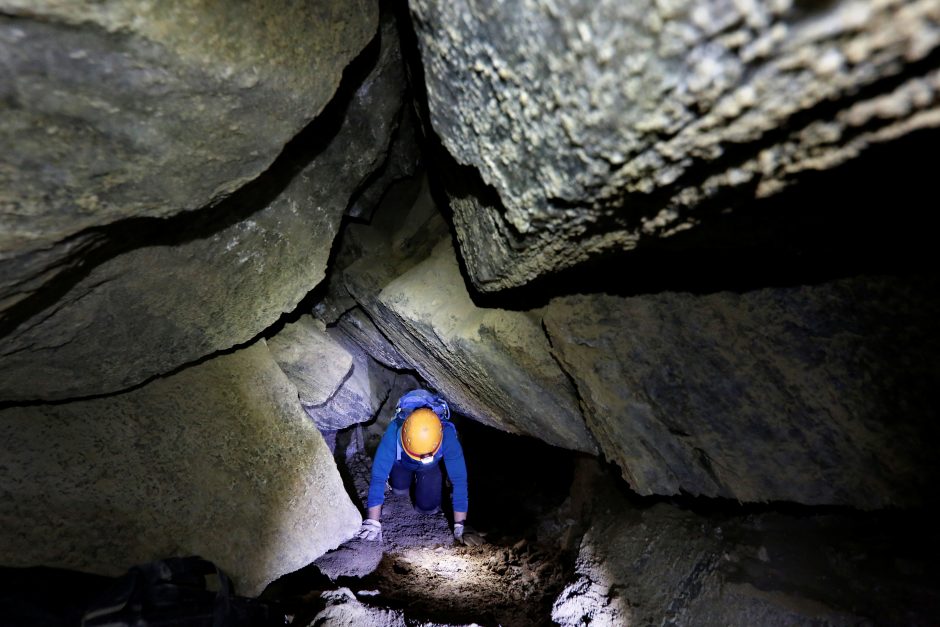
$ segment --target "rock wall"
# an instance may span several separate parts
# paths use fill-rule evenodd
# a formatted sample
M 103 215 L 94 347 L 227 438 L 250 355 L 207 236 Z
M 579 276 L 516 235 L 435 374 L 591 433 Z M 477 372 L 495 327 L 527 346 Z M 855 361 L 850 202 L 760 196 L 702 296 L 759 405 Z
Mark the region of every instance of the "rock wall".
M 377 225 L 359 228 L 358 242 L 371 241 L 372 247 L 360 249 L 361 257 L 344 268 L 340 281 L 367 317 L 368 323 L 353 308 L 340 319 L 340 328 L 376 355 L 376 360 L 388 362 L 387 342 L 431 385 L 444 394 L 456 411 L 502 430 L 533 436 L 558 446 L 592 452 L 597 451 L 578 408 L 572 385 L 553 359 L 538 319 L 526 313 L 476 307 L 469 294 L 441 217 L 426 185 L 411 208 L 396 215 L 376 215 Z
M 251 340 L 289 311 L 323 279 L 333 240 L 346 207 L 356 190 L 382 165 L 399 116 L 405 84 L 394 21 L 385 19 L 382 36 L 350 68 L 339 97 L 281 155 L 264 174 L 231 194 L 224 202 L 163 221 L 124 220 L 94 237 L 102 247 L 83 251 L 79 269 L 44 285 L 38 293 L 19 302 L 0 322 L 0 395 L 3 401 L 70 398 L 121 390 L 213 353 Z M 185 186 L 186 179 L 160 178 L 164 173 L 153 169 L 146 180 L 177 187 L 194 202 L 206 202 Z M 314 20 L 329 32 L 322 45 L 337 38 L 360 49 L 367 39 L 347 38 L 343 28 Z M 193 163 L 165 155 L 200 181 L 208 180 Z M 251 128 L 283 143 L 287 138 L 268 129 L 267 116 Z M 323 6 L 295 23 L 300 27 L 330 8 Z M 25 279 L 4 266 L 1 275 L 15 284 Z M 317 41 L 317 30 L 306 30 L 294 36 Z M 317 76 L 317 64 L 303 65 L 304 76 Z M 61 140 L 37 134 L 32 140 L 58 144 Z M 214 163 L 212 156 L 200 155 L 198 163 Z M 11 32 L 30 27 L 30 19 L 22 26 L 10 26 Z M 212 120 L 225 119 L 218 111 L 211 111 Z M 249 148 L 239 147 L 236 155 L 250 154 Z M 302 79 L 317 84 L 328 77 Z M 372 25 L 369 12 L 359 18 Z M 44 230 L 39 222 L 28 228 Z M 199 155 L 187 147 L 186 154 Z
M 940 349 L 930 321 L 940 315 L 937 280 L 871 276 L 809 286 L 702 295 L 671 293 L 628 298 L 599 295 L 560 297 L 545 307 L 543 321 L 557 358 L 577 386 L 588 424 L 606 456 L 620 465 L 625 479 L 641 494 L 690 494 L 725 497 L 747 502 L 776 500 L 823 504 L 848 504 L 868 508 L 929 502 L 930 485 L 939 476 L 932 449 L 940 434 L 929 418 L 938 412 L 931 390 L 940 378 Z
M 197 554 L 214 562 L 231 575 L 239 594 L 257 595 L 275 578 L 301 568 L 354 534 L 362 518 L 346 493 L 328 447 L 297 401 L 296 392 L 261 342 L 127 393 L 96 400 L 0 410 L 0 457 L 4 471 L 0 477 L 0 562 L 6 566 L 46 565 L 118 576 L 134 564 L 175 555 Z
M 930 622 L 936 607 L 937 585 L 914 563 L 923 552 L 923 541 L 930 523 L 897 511 L 870 518 L 844 513 L 753 511 L 721 514 L 663 503 L 631 504 L 620 495 L 604 473 L 578 474 L 571 495 L 595 499 L 587 509 L 587 532 L 583 535 L 575 564 L 576 575 L 556 599 L 550 618 L 563 627 L 588 624 L 613 625 L 851 625 L 901 622 L 910 623 Z
M 0 165 L 0 301 L 5 308 L 40 289 L 50 278 L 77 261 L 70 256 L 101 238 L 92 230 L 127 219 L 147 217 L 166 218 L 203 207 L 230 194 L 268 168 L 286 144 L 323 109 L 337 89 L 343 70 L 376 34 L 378 5 L 365 0 L 338 3 L 304 2 L 283 8 L 256 1 L 236 5 L 184 0 L 161 2 L 72 2 L 4 0 L 0 4 L 0 55 L 4 60 L 0 83 L 0 143 L 17 149 L 3 151 Z
M 937 59 L 940 9 L 933 0 L 842 0 L 824 3 L 776 2 L 564 0 L 560 2 L 448 2 L 413 0 L 409 3 L 423 63 L 431 125 L 456 166 L 438 168 L 447 181 L 461 253 L 474 286 L 481 291 L 507 290 L 607 254 L 622 251 L 704 225 L 722 211 L 747 211 L 756 199 L 776 194 L 808 171 L 825 170 L 857 156 L 871 145 L 940 124 Z

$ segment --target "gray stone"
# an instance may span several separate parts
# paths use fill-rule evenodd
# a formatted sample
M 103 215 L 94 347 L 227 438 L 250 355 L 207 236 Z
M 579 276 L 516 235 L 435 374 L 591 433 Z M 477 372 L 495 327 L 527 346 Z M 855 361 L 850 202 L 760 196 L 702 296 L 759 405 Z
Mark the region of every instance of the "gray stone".
M 295 322 L 286 325 L 266 342 L 275 360 L 297 389 L 300 403 L 305 406 L 322 406 L 333 397 L 352 374 L 353 368 L 353 357 L 347 349 L 332 339 L 323 323 L 306 314 Z
M 670 293 L 625 298 L 598 294 L 557 298 L 543 309 L 543 322 L 559 362 L 576 386 L 589 428 L 606 456 L 620 465 L 624 478 L 641 494 L 689 494 L 726 497 L 746 502 L 789 501 L 810 504 L 844 504 L 864 508 L 920 504 L 930 499 L 933 482 L 940 476 L 932 449 L 938 434 L 929 417 L 936 415 L 935 389 L 940 382 L 940 346 L 931 330 L 940 315 L 940 289 L 935 280 L 872 276 L 792 288 L 768 288 L 740 294 L 725 292 L 702 295 Z
M 595 445 L 581 415 L 573 387 L 550 354 L 548 341 L 536 317 L 527 313 L 477 307 L 470 298 L 449 240 L 443 240 L 435 247 L 430 256 L 386 284 L 377 295 L 369 290 L 378 278 L 365 276 L 373 269 L 364 259 L 347 270 L 347 286 L 379 328 L 414 365 L 417 372 L 448 399 L 455 411 L 502 430 L 534 436 L 553 445 L 595 453 Z M 354 271 L 359 264 L 365 264 L 360 275 Z M 353 284 L 361 276 L 364 287 Z
M 409 624 L 401 611 L 374 608 L 359 601 L 349 587 L 325 591 L 322 596 L 327 606 L 318 613 L 309 624 L 326 627 L 357 627 L 363 625 L 369 625 L 377 627 L 404 627 Z
M 333 241 L 351 195 L 384 159 L 404 89 L 403 68 L 388 59 L 398 59 L 397 38 L 385 36 L 381 39 L 396 49 L 394 53 L 375 50 L 375 68 L 352 93 L 342 94 L 349 102 L 338 101 L 297 140 L 273 168 L 218 206 L 158 224 L 147 223 L 115 233 L 131 241 L 132 250 L 118 248 L 113 257 L 90 255 L 78 280 L 57 294 L 61 286 L 50 286 L 46 301 L 11 327 L 0 327 L 0 400 L 62 399 L 121 390 L 217 351 L 249 341 L 287 312 L 323 279 Z M 340 29 L 329 36 L 343 37 Z
M 322 431 L 344 429 L 358 423 L 368 422 L 374 418 L 379 409 L 386 400 L 395 377 L 394 373 L 375 361 L 355 343 L 339 332 L 334 331 L 335 342 L 343 348 L 352 360 L 352 370 L 334 395 L 319 405 L 304 404 L 304 409 Z
M 361 308 L 357 306 L 345 312 L 337 324 L 337 328 L 360 346 L 371 356 L 376 360 L 389 368 L 400 370 L 413 369 L 413 366 L 384 335 Z
M 4 470 L 0 478 L 0 562 L 7 566 L 47 565 L 117 576 L 134 564 L 177 555 L 199 554 L 232 576 L 238 593 L 255 596 L 277 577 L 299 569 L 352 536 L 362 521 L 358 511 L 350 500 L 324 440 L 299 407 L 295 391 L 261 342 L 129 392 L 106 398 L 62 404 L 13 408 L 0 411 L 0 456 Z
M 344 68 L 374 36 L 378 21 L 377 3 L 361 0 L 337 3 L 305 2 L 283 7 L 257 1 L 237 4 L 170 0 L 163 2 L 73 2 L 1 0 L 0 13 L 0 144 L 11 147 L 0 154 L 0 305 L 41 288 L 57 264 L 73 264 L 74 238 L 88 246 L 102 237 L 87 231 L 132 218 L 163 218 L 199 209 L 228 195 L 267 169 L 290 139 L 322 110 L 337 89 Z
M 422 56 L 432 126 L 447 151 L 463 168 L 451 170 L 448 186 L 461 253 L 474 286 L 483 291 L 505 290 L 608 253 L 620 252 L 700 226 L 716 213 L 701 214 L 702 206 L 737 211 L 798 181 L 801 173 L 829 169 L 861 154 L 868 147 L 920 129 L 940 127 L 940 72 L 930 60 L 940 44 L 940 6 L 933 0 L 893 0 L 876 4 L 860 0 L 840 0 L 830 3 L 705 1 L 525 0 L 517 2 L 413 0 L 409 2 Z
M 816 590 L 805 582 L 787 581 L 788 586 L 766 590 L 729 576 L 726 561 L 732 551 L 743 549 L 721 541 L 721 530 L 695 514 L 661 503 L 641 512 L 615 505 L 606 512 L 598 511 L 591 527 L 583 538 L 575 567 L 576 575 L 555 601 L 551 616 L 554 623 L 567 627 L 579 625 L 678 625 L 691 624 L 714 625 L 808 625 L 845 626 L 865 624 L 863 617 L 824 602 Z M 799 558 L 805 559 L 809 556 L 800 551 Z

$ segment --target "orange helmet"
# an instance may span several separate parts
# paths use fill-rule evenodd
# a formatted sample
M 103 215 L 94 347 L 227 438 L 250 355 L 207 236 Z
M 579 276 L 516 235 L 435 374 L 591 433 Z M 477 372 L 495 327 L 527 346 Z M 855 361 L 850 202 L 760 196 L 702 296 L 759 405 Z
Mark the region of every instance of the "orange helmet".
M 413 411 L 405 421 L 402 427 L 400 436 L 402 447 L 408 456 L 417 461 L 424 463 L 429 463 L 433 460 L 433 456 L 439 451 L 443 438 L 443 426 L 437 414 L 429 408 L 420 408 Z

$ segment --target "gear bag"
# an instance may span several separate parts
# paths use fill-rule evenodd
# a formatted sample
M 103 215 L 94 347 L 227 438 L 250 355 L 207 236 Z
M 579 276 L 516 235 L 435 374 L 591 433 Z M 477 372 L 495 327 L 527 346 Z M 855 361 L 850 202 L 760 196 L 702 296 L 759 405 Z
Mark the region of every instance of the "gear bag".
M 429 408 L 433 411 L 445 422 L 450 420 L 450 410 L 447 401 L 441 397 L 423 389 L 417 389 L 408 392 L 399 398 L 396 408 L 395 419 L 399 419 L 404 420 L 412 412 L 416 409 L 424 407 Z
M 421 408 L 430 408 L 441 420 L 445 428 L 449 427 L 455 429 L 454 425 L 450 420 L 450 411 L 447 400 L 424 389 L 417 389 L 408 392 L 399 398 L 393 420 L 399 427 L 414 410 Z M 396 438 L 396 460 L 401 461 L 403 452 L 400 438 Z

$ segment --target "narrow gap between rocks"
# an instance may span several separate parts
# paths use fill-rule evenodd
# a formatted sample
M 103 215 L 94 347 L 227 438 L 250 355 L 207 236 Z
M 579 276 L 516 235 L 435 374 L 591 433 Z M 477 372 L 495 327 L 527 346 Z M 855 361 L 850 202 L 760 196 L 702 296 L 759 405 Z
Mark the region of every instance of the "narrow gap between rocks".
M 399 496 L 388 491 L 382 517 L 383 540 L 381 544 L 352 539 L 323 556 L 308 567 L 274 581 L 260 598 L 280 601 L 295 614 L 294 623 L 307 624 L 323 607 L 322 593 L 342 586 L 351 590 L 362 604 L 401 611 L 408 620 L 438 624 L 529 625 L 550 623 L 551 605 L 573 573 L 574 560 L 583 526 L 579 503 L 572 503 L 570 492 L 580 454 L 552 447 L 531 438 L 510 435 L 458 416 L 454 418 L 466 457 L 469 479 L 470 508 L 468 522 L 486 536 L 486 543 L 479 547 L 458 546 L 452 538 L 452 514 L 446 482 L 443 501 L 444 512 L 424 516 L 413 509 L 410 496 Z M 382 430 L 367 424 L 324 434 L 331 445 L 342 475 L 350 481 L 356 493 L 349 495 L 363 512 L 371 471 L 371 461 Z

